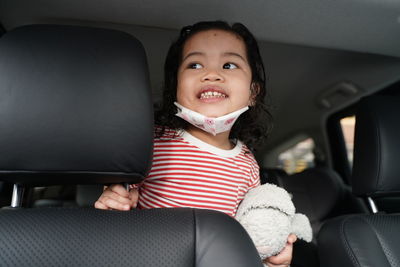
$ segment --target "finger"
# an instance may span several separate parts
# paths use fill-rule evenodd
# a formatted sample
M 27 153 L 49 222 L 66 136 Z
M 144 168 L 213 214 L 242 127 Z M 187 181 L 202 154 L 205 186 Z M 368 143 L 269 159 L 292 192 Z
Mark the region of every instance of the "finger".
M 119 184 L 114 184 L 110 186 L 109 185 L 108 189 L 126 198 L 130 197 L 129 196 L 129 192 L 125 189 L 123 185 Z
M 111 209 L 126 210 L 130 209 L 131 205 L 131 201 L 128 197 L 124 197 L 114 192 L 110 188 L 103 192 L 99 199 L 98 200 L 97 206 L 100 208 L 107 209 Z M 119 204 L 115 203 L 118 202 Z
M 128 194 L 128 197 L 126 197 L 122 196 L 117 193 L 109 191 L 103 193 L 99 200 L 104 203 L 105 202 L 101 199 L 103 198 L 109 198 L 126 205 L 131 205 L 132 202 Z
M 267 258 L 267 262 L 270 263 L 280 265 L 290 264 L 292 257 L 292 253 L 293 245 L 291 244 L 287 244 L 281 252 L 277 255 Z
M 104 204 L 100 201 L 98 201 L 100 200 L 96 201 L 94 205 L 96 209 L 100 209 L 107 210 L 110 209 Z
M 291 244 L 292 244 L 297 241 L 297 236 L 294 234 L 290 234 L 288 237 L 288 238 L 287 242 Z
M 103 205 L 107 206 L 109 209 L 122 210 L 120 211 L 130 210 L 131 207 L 130 206 L 129 202 L 127 203 L 122 203 L 112 198 L 107 197 L 103 197 L 101 201 Z
M 136 208 L 138 202 L 139 194 L 137 189 L 131 189 L 131 191 L 129 193 L 129 197 L 131 201 L 131 207 Z

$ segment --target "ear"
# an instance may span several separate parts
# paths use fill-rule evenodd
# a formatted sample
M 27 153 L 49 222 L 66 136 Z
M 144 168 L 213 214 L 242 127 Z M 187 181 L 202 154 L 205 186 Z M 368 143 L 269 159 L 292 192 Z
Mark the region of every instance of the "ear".
M 307 242 L 311 242 L 312 240 L 312 229 L 309 220 L 304 214 L 296 213 L 293 218 L 292 221 L 292 229 L 291 233 L 295 234 L 298 238 L 302 239 Z
M 260 91 L 260 87 L 258 83 L 252 82 L 250 86 L 250 91 L 251 93 L 249 101 L 249 106 L 254 106 L 256 103 L 256 98 Z

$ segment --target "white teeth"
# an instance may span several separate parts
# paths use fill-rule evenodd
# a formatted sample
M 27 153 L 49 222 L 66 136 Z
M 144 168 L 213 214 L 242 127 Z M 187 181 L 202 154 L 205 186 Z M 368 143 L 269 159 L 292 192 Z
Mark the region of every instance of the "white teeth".
M 211 91 L 207 91 L 209 92 L 205 92 L 200 95 L 200 99 L 209 98 L 226 98 L 226 95 L 219 92 Z

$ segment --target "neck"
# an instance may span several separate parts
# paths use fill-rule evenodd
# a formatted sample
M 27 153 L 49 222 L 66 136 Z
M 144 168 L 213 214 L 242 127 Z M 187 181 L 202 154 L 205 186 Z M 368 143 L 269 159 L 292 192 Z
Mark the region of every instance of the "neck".
M 234 146 L 230 140 L 229 139 L 229 135 L 230 131 L 225 131 L 227 132 L 220 133 L 215 136 L 191 125 L 186 129 L 188 133 L 204 142 L 214 146 L 221 149 L 229 150 L 233 148 Z

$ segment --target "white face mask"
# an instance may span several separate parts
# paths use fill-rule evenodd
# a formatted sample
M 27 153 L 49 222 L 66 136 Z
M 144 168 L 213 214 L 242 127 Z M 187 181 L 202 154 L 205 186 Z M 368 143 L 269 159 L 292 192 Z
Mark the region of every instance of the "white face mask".
M 249 107 L 246 107 L 220 117 L 214 118 L 207 117 L 201 114 L 184 107 L 176 102 L 173 103 L 178 107 L 178 111 L 175 115 L 183 119 L 196 127 L 214 135 L 230 130 L 240 115 L 249 109 Z

